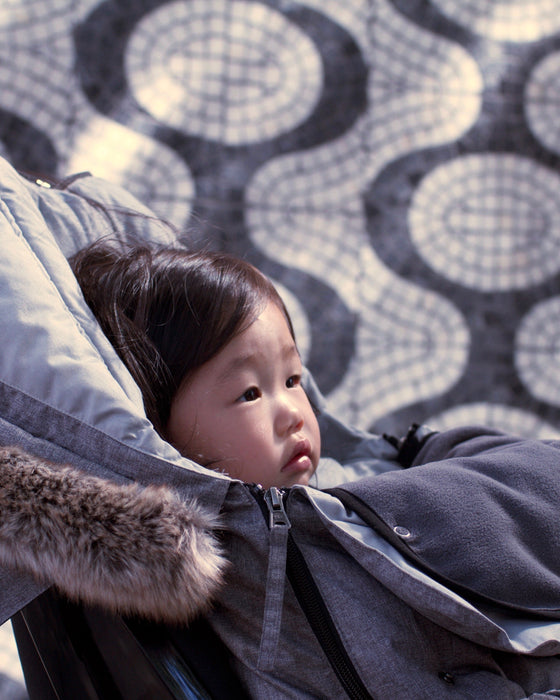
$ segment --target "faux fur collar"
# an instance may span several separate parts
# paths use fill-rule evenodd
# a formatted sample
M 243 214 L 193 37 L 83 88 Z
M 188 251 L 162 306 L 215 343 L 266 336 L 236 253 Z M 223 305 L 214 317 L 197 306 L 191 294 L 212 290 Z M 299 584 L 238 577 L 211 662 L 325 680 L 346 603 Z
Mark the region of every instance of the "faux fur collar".
M 68 466 L 55 465 L 13 448 L 0 448 L 0 564 L 30 573 L 42 582 L 50 583 L 72 600 L 97 605 L 114 612 L 139 615 L 154 620 L 184 624 L 208 607 L 222 580 L 225 561 L 213 531 L 217 526 L 216 521 L 194 502 L 185 503 L 170 489 L 158 486 L 122 485 L 92 476 Z

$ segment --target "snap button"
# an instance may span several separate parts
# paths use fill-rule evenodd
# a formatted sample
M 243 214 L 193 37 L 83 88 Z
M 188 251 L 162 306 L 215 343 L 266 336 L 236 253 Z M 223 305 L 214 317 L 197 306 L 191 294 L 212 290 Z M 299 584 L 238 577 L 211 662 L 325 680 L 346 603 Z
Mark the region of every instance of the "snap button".
M 406 539 L 411 537 L 411 533 L 406 527 L 397 525 L 393 529 L 394 533 L 398 536 L 403 539 Z
M 442 671 L 438 673 L 439 678 L 447 684 L 452 685 L 455 683 L 455 679 L 453 675 L 451 673 Z

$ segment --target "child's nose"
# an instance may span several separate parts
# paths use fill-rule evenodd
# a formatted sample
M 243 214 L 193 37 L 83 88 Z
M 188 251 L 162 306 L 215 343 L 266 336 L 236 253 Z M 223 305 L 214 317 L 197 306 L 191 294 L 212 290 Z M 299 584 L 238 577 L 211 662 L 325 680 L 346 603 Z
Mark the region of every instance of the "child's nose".
M 283 401 L 279 403 L 276 421 L 277 431 L 279 435 L 288 435 L 300 430 L 304 422 L 302 413 L 297 404 L 286 401 Z

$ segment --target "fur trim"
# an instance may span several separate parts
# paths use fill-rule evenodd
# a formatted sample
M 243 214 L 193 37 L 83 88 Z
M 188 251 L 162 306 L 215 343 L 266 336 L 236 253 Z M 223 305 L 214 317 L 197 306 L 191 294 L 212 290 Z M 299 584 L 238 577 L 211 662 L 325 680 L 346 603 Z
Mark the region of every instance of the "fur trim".
M 57 589 L 73 600 L 100 606 L 113 612 L 139 615 L 154 620 L 183 624 L 208 607 L 221 582 L 225 561 L 212 530 L 217 526 L 216 520 L 195 503 L 185 503 L 169 488 L 158 486 L 122 485 L 90 475 L 68 466 L 58 466 L 13 448 L 0 448 L 0 564 L 29 573 L 41 581 L 54 584 Z

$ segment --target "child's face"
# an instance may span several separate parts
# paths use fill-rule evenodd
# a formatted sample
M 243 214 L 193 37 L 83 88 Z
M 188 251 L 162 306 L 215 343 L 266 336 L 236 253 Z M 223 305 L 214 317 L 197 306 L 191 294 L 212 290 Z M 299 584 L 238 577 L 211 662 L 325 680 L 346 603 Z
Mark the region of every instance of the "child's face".
M 186 456 L 209 468 L 218 470 L 249 483 L 260 483 L 263 487 L 307 484 L 317 467 L 320 453 L 320 434 L 315 414 L 301 385 L 302 364 L 284 315 L 275 304 L 269 303 L 259 317 L 244 331 L 230 341 L 216 356 L 199 368 L 178 392 L 172 403 L 166 437 Z

